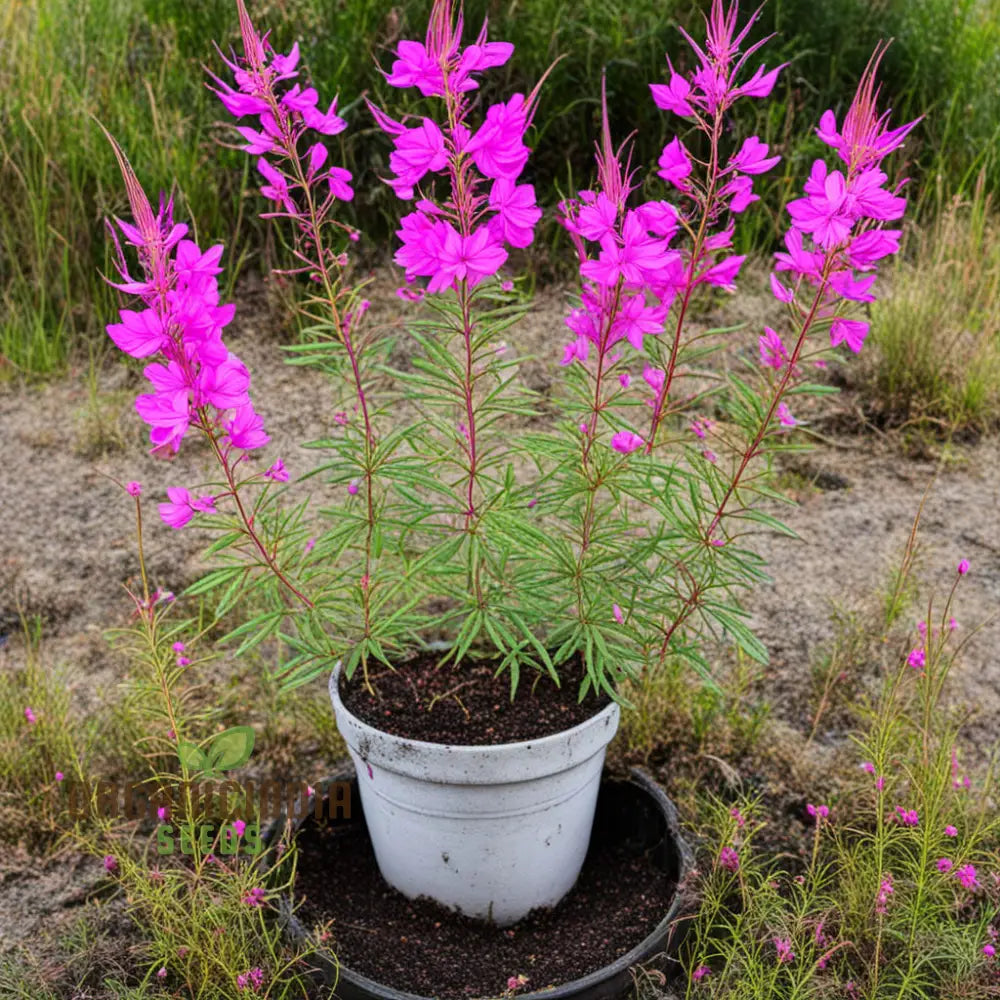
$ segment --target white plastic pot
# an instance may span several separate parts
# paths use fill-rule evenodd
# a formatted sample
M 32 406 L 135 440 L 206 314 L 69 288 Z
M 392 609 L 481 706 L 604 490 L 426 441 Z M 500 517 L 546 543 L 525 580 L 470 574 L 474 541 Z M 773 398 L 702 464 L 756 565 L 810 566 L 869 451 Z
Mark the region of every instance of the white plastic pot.
M 340 662 L 334 668 L 329 685 L 336 721 L 356 768 L 365 818 L 380 871 L 387 882 L 409 898 L 429 897 L 464 914 L 506 926 L 518 921 L 534 908 L 556 905 L 576 882 L 587 851 L 606 748 L 618 728 L 619 708 L 614 702 L 580 725 L 559 733 L 529 741 L 488 746 L 453 746 L 393 736 L 360 720 L 345 707 L 339 695 Z

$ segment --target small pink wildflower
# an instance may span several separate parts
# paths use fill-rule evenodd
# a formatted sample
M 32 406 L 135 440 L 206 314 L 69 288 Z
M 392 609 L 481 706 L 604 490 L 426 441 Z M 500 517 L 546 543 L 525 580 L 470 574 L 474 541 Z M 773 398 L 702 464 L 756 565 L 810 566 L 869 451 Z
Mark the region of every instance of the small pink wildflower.
M 787 427 L 792 427 L 797 425 L 798 421 L 792 415 L 786 403 L 780 403 L 778 407 L 777 413 L 780 425 Z
M 109 873 L 113 873 L 118 867 L 117 859 L 112 855 L 109 854 L 104 857 L 103 863 L 105 870 Z
M 727 846 L 721 849 L 719 857 L 719 863 L 722 868 L 734 873 L 739 870 L 739 859 L 738 852 L 733 847 Z
M 745 822 L 745 818 L 738 807 L 733 807 L 730 811 L 730 816 L 737 822 L 737 828 L 743 829 Z
M 627 372 L 626 372 L 619 375 L 619 382 L 622 387 L 626 389 L 630 387 L 631 381 L 631 375 Z
M 240 819 L 238 819 L 233 821 L 232 828 L 236 837 L 241 837 L 244 835 L 246 827 L 246 822 Z
M 166 978 L 167 974 L 167 971 L 165 967 L 161 967 L 156 974 L 157 978 L 162 979 Z
M 136 481 L 130 481 L 125 487 L 128 494 L 134 497 L 139 497 L 142 492 L 142 487 L 140 483 Z
M 795 957 L 789 938 L 781 938 L 775 937 L 773 940 L 777 955 L 777 960 L 779 964 L 789 964 L 793 962 Z
M 507 989 L 510 991 L 515 991 L 527 984 L 529 981 L 528 977 L 521 974 L 514 976 L 510 976 L 507 981 Z
M 943 872 L 947 872 L 953 868 L 953 862 L 948 857 L 942 857 L 937 860 L 936 865 L 938 871 Z
M 612 609 L 614 619 L 618 624 L 622 624 L 623 620 L 623 614 L 621 609 L 619 605 L 616 603 L 614 603 Z
M 900 806 L 896 806 L 895 811 L 900 823 L 907 826 L 915 827 L 919 825 L 919 817 L 917 811 L 912 809 L 907 810 Z
M 706 459 L 709 463 L 715 464 L 717 461 L 717 455 L 712 451 L 707 449 L 702 451 L 702 457 Z
M 894 893 L 893 879 L 890 873 L 886 873 L 881 880 L 876 902 L 876 913 L 884 915 L 887 911 L 889 897 Z
M 972 864 L 968 864 L 956 870 L 955 877 L 958 878 L 963 887 L 969 889 L 974 889 L 979 886 L 976 869 Z
M 55 782 L 63 782 L 65 775 L 60 771 L 55 771 Z
M 996 955 L 996 951 L 995 947 L 991 944 L 987 943 L 982 948 L 982 953 L 987 957 L 991 958 Z
M 970 566 L 968 559 L 962 559 L 958 565 L 957 569 L 958 575 L 963 576 L 969 572 Z
M 177 641 L 172 644 L 172 650 L 176 653 L 181 653 L 185 651 L 185 645 L 182 641 Z
M 925 651 L 921 648 L 914 648 L 907 657 L 907 662 L 910 667 L 918 670 L 923 668 L 926 662 Z
M 875 785 L 877 790 L 881 791 L 884 789 L 885 781 L 884 776 L 879 776 L 876 778 Z
M 279 458 L 264 472 L 264 477 L 276 482 L 287 482 L 290 477 L 288 472 L 284 465 L 283 460 Z
M 639 435 L 630 431 L 622 431 L 615 434 L 612 439 L 612 447 L 621 454 L 628 454 L 640 448 L 644 443 L 643 438 Z
M 36 715 L 30 707 L 25 707 L 24 711 L 24 715 L 26 720 L 29 725 L 32 725 L 36 723 L 37 719 Z
M 873 763 L 869 761 L 866 761 L 861 764 L 862 769 L 870 774 L 875 774 L 875 767 Z
M 956 827 L 950 824 L 945 826 L 944 831 L 945 835 L 949 837 L 957 837 L 958 832 Z
M 357 495 L 359 488 L 357 480 L 352 480 L 349 484 L 347 490 L 349 495 Z
M 828 806 L 824 805 L 816 806 L 810 803 L 806 807 L 807 813 L 819 823 L 821 819 L 828 818 L 830 810 Z
M 958 629 L 959 625 L 957 621 L 954 617 L 950 617 L 947 626 L 950 631 L 954 631 Z
M 701 965 L 693 971 L 692 978 L 694 981 L 698 981 L 707 976 L 711 975 L 711 970 L 706 965 Z
M 267 891 L 262 887 L 254 887 L 242 897 L 242 902 L 251 907 L 260 907 L 264 905 L 264 897 Z

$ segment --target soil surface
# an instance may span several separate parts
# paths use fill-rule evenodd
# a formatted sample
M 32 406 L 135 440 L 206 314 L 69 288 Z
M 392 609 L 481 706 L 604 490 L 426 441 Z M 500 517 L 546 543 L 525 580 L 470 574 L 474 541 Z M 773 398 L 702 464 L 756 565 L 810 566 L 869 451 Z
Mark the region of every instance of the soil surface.
M 441 664 L 442 654 L 423 654 L 371 676 L 372 692 L 366 689 L 357 674 L 351 683 L 341 676 L 340 689 L 346 708 L 372 726 L 404 738 L 453 745 L 494 745 L 538 738 L 566 730 L 586 721 L 609 703 L 607 695 L 598 698 L 591 693 L 582 703 L 578 698 L 583 665 L 564 671 L 560 687 L 546 675 L 539 675 L 535 683 L 527 676 L 518 687 L 516 702 L 511 700 L 509 675 L 497 676 L 495 662 Z
M 555 909 L 536 911 L 511 928 L 501 929 L 457 914 L 427 899 L 410 900 L 388 886 L 380 876 L 364 822 L 322 826 L 310 820 L 298 836 L 297 895 L 306 899 L 297 915 L 311 929 L 322 925 L 331 936 L 330 945 L 342 966 L 401 991 L 448 1000 L 508 995 L 510 978 L 524 976 L 519 992 L 532 992 L 575 980 L 612 963 L 642 942 L 666 916 L 677 888 L 663 857 L 656 863 L 664 831 L 637 830 L 632 813 L 642 813 L 642 802 L 635 793 L 609 795 L 606 783 L 597 810 L 622 809 L 624 813 L 598 830 L 575 888 Z

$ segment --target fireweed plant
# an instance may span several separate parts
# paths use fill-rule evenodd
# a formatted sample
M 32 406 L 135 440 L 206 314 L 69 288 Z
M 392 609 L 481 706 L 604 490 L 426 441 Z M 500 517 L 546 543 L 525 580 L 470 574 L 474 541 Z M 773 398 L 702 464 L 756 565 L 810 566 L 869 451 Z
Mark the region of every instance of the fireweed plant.
M 746 45 L 757 14 L 740 27 L 737 5 L 713 1 L 702 45 L 685 34 L 697 67 L 685 76 L 668 60 L 668 83 L 650 85 L 655 104 L 678 119 L 681 130 L 659 157 L 662 198 L 640 202 L 627 141 L 614 147 L 604 95 L 595 187 L 564 200 L 557 209 L 580 263 L 580 304 L 570 312 L 555 426 L 541 431 L 537 401 L 519 385 L 517 359 L 502 337 L 528 309 L 502 271 L 511 250 L 529 246 L 542 211 L 524 174 L 530 155 L 527 139 L 541 87 L 483 108 L 477 78 L 513 57 L 511 44 L 487 41 L 487 25 L 466 45 L 461 6 L 434 0 L 424 41 L 401 41 L 385 77 L 390 86 L 418 89 L 426 111 L 401 117 L 369 104 L 374 121 L 392 142 L 386 183 L 413 208 L 401 221 L 395 259 L 406 275 L 398 297 L 424 303 L 408 332 L 417 349 L 408 371 L 388 368 L 390 341 L 370 321 L 361 288 L 351 285 L 346 249 L 359 234 L 334 219 L 336 204 L 353 196 L 347 171 L 331 165 L 325 139 L 344 129 L 334 102 L 323 112 L 316 89 L 298 81 L 298 48 L 278 54 L 237 0 L 243 52 L 226 60 L 232 83 L 213 76 L 213 85 L 256 163 L 269 212 L 288 235 L 310 329 L 291 360 L 323 367 L 344 394 L 327 439 L 311 443 L 330 455 L 316 470 L 340 489 L 324 530 L 312 530 L 305 506 L 283 511 L 273 487 L 290 477 L 283 463 L 253 458 L 269 439 L 249 398 L 249 374 L 220 341 L 233 309 L 218 303 L 219 246 L 203 253 L 173 221 L 169 201 L 155 214 L 117 146 L 135 220 L 119 228 L 138 253 L 142 276 L 132 279 L 120 248 L 121 288 L 144 301 L 108 331 L 125 353 L 156 360 L 144 370 L 154 389 L 136 402 L 156 451 L 174 451 L 191 431 L 206 437 L 223 479 L 199 497 L 175 486 L 160 514 L 174 528 L 213 517 L 224 533 L 212 550 L 231 561 L 194 588 L 220 591 L 222 611 L 251 589 L 266 608 L 235 631 L 242 649 L 275 634 L 293 650 L 282 668 L 289 684 L 308 682 L 343 655 L 348 674 L 411 648 L 418 634 L 444 631 L 454 639 L 452 658 L 491 652 L 515 689 L 524 665 L 558 675 L 573 659 L 584 663 L 581 697 L 594 688 L 619 698 L 618 681 L 680 658 L 708 678 L 704 638 L 725 635 L 758 660 L 767 653 L 746 626 L 737 591 L 764 578 L 762 563 L 741 541 L 753 527 L 787 530 L 754 504 L 778 496 L 766 486 L 769 458 L 791 444 L 792 398 L 831 390 L 809 383 L 805 373 L 840 343 L 858 353 L 868 332 L 857 306 L 871 301 L 878 262 L 898 250 L 905 200 L 880 166 L 916 123 L 892 129 L 878 99 L 876 50 L 841 124 L 826 112 L 816 132 L 841 161 L 815 160 L 802 197 L 788 204 L 790 223 L 770 281 L 781 318 L 759 332 L 745 374 L 723 373 L 704 364 L 721 339 L 689 330 L 690 306 L 702 285 L 733 291 L 744 258 L 731 252 L 736 221 L 756 199 L 753 180 L 780 160 L 756 135 L 732 141 L 726 112 L 740 99 L 766 99 L 782 69 L 749 64 L 768 38 Z M 704 160 L 688 149 L 697 133 Z

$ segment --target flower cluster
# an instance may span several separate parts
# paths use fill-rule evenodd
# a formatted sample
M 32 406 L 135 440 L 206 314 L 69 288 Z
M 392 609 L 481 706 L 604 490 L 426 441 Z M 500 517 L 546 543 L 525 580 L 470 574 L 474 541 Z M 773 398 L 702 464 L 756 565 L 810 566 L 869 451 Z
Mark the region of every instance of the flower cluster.
M 246 973 L 237 974 L 237 986 L 240 991 L 252 990 L 254 993 L 258 993 L 263 985 L 265 976 L 263 969 L 259 967 L 254 967 Z
M 426 97 L 437 97 L 444 101 L 446 125 L 423 115 L 417 122 L 397 121 L 369 103 L 378 126 L 392 138 L 394 148 L 388 159 L 393 175 L 388 181 L 400 199 L 411 200 L 419 195 L 415 210 L 402 218 L 398 234 L 402 242 L 394 258 L 405 270 L 407 282 L 429 277 L 427 290 L 435 293 L 464 281 L 471 288 L 497 273 L 507 258 L 506 246 L 521 248 L 530 245 L 541 211 L 536 204 L 534 186 L 517 183 L 531 153 L 523 139 L 532 119 L 538 89 L 527 97 L 519 93 L 486 109 L 485 119 L 474 130 L 469 120 L 473 102 L 465 95 L 479 87 L 474 75 L 508 62 L 514 47 L 507 42 L 487 42 L 485 22 L 475 42 L 462 48 L 463 15 L 454 12 L 452 0 L 435 0 L 424 42 L 401 41 L 386 82 L 397 88 L 415 87 Z M 423 191 L 427 176 L 445 175 L 450 187 L 447 196 L 435 200 L 435 190 Z
M 155 215 L 118 147 L 114 147 L 127 178 L 134 223 L 117 220 L 126 241 L 137 250 L 142 276 L 131 276 L 121 244 L 115 239 L 120 282 L 112 283 L 119 290 L 138 296 L 146 307 L 140 311 L 120 309 L 119 322 L 107 326 L 108 335 L 123 352 L 135 358 L 159 358 L 143 370 L 154 391 L 138 396 L 135 409 L 149 426 L 153 453 L 176 452 L 191 427 L 219 430 L 222 444 L 244 452 L 258 448 L 270 441 L 249 398 L 250 376 L 243 362 L 223 345 L 222 332 L 235 313 L 233 304 L 221 305 L 217 278 L 223 246 L 219 244 L 204 252 L 192 241 L 184 238 L 188 227 L 173 222 L 172 201 L 162 199 Z M 204 499 L 201 510 L 211 508 L 211 498 Z
M 296 42 L 287 54 L 276 53 L 266 35 L 261 36 L 255 31 L 242 0 L 237 0 L 244 51 L 243 58 L 222 59 L 234 74 L 235 89 L 214 75 L 216 94 L 229 112 L 236 118 L 253 117 L 259 127 L 241 126 L 237 129 L 245 141 L 244 152 L 258 156 L 257 167 L 265 182 L 260 189 L 263 196 L 280 206 L 281 212 L 297 218 L 302 213 L 295 196 L 299 192 L 306 193 L 325 183 L 327 189 L 323 206 L 315 211 L 324 216 L 333 200 L 350 201 L 353 197 L 350 172 L 342 167 L 327 165 L 328 151 L 323 141 L 309 136 L 310 131 L 326 137 L 336 136 L 346 128 L 346 122 L 337 115 L 337 98 L 324 110 L 320 109 L 318 91 L 298 82 L 299 47 Z
M 845 166 L 843 170 L 831 170 L 823 159 L 815 160 L 802 197 L 789 202 L 787 209 L 793 223 L 784 238 L 785 250 L 776 253 L 775 274 L 770 278 L 774 296 L 802 317 L 809 315 L 830 322 L 830 346 L 846 343 L 851 351 L 859 352 L 869 329 L 868 322 L 843 316 L 844 303 L 871 303 L 877 262 L 899 251 L 900 229 L 886 229 L 883 224 L 902 218 L 907 200 L 899 195 L 900 185 L 891 190 L 881 164 L 887 155 L 900 146 L 919 119 L 893 129 L 888 128 L 889 111 L 878 113 L 876 73 L 885 49 L 880 46 L 873 55 L 838 133 L 833 111 L 824 112 L 816 132 L 821 141 L 835 150 Z M 771 355 L 791 358 L 778 337 L 769 335 Z M 803 290 L 810 286 L 816 290 L 810 302 L 799 301 Z
M 881 915 L 887 914 L 889 899 L 894 891 L 894 885 L 891 873 L 885 873 L 880 881 L 879 890 L 876 900 L 875 912 Z
M 662 334 L 670 307 L 680 297 L 677 330 L 667 369 L 645 364 L 644 379 L 653 390 L 653 416 L 648 440 L 633 432 L 618 433 L 611 446 L 625 454 L 645 445 L 650 449 L 670 388 L 686 306 L 693 290 L 704 283 L 732 290 L 745 256 L 731 254 L 735 217 L 758 198 L 753 192 L 753 177 L 771 169 L 779 160 L 757 136 L 750 136 L 723 164 L 719 154 L 724 112 L 741 96 L 768 96 L 782 67 L 766 72 L 763 65 L 742 85 L 737 80 L 747 60 L 767 39 L 739 52 L 757 14 L 737 33 L 738 4 L 713 0 L 704 50 L 685 33 L 699 63 L 688 79 L 675 71 L 668 58 L 670 83 L 650 85 L 653 98 L 659 108 L 673 112 L 707 136 L 710 162 L 697 161 L 677 136 L 663 148 L 657 174 L 683 196 L 681 208 L 663 200 L 651 200 L 631 209 L 626 203 L 634 187 L 629 167 L 622 165 L 624 148 L 612 149 L 605 104 L 603 141 L 598 151 L 598 191 L 584 191 L 560 204 L 560 219 L 576 247 L 582 281 L 581 305 L 565 320 L 576 339 L 567 346 L 562 363 L 586 362 L 594 346 L 599 370 L 621 358 L 614 346 L 623 340 L 642 353 L 644 336 Z M 681 227 L 693 237 L 690 244 L 676 249 L 670 245 Z

